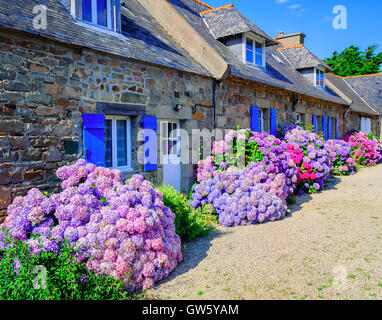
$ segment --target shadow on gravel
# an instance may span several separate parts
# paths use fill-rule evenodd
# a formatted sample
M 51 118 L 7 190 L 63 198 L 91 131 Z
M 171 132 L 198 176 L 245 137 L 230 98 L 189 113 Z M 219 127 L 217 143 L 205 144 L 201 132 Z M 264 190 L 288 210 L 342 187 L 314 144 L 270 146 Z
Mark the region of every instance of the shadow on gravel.
M 174 278 L 195 268 L 199 265 L 199 263 L 207 257 L 207 253 L 211 245 L 211 241 L 226 235 L 233 231 L 227 230 L 223 230 L 215 229 L 210 232 L 209 236 L 197 238 L 190 242 L 182 243 L 183 260 L 171 274 L 164 280 L 159 282 L 154 286 L 156 287 L 159 285 L 172 281 Z
M 293 212 L 294 214 L 302 209 L 302 204 L 308 202 L 312 200 L 312 196 L 309 194 L 303 194 L 305 195 L 297 196 L 296 201 L 296 203 L 287 205 L 289 210 L 290 210 L 290 214 L 285 217 L 285 218 L 289 218 L 293 216 Z M 331 190 L 337 190 L 336 186 L 341 182 L 341 178 L 334 176 L 330 176 L 326 181 L 324 187 L 321 192 L 325 192 Z
M 334 176 L 330 176 L 325 182 L 325 187 L 324 185 L 323 191 L 328 190 L 337 190 L 336 185 L 340 183 L 341 181 L 340 177 Z

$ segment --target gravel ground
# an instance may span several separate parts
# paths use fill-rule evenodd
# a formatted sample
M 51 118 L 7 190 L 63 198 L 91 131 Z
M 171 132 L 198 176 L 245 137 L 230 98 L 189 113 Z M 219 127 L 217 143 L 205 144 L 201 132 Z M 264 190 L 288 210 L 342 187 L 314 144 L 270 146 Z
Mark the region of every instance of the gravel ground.
M 290 206 L 291 215 L 281 221 L 257 225 L 227 229 L 219 227 L 207 238 L 201 238 L 187 244 L 184 249 L 184 260 L 167 280 L 160 283 L 147 293 L 150 299 L 241 299 L 245 300 L 262 299 L 382 299 L 382 164 L 376 167 L 363 169 L 354 176 L 330 179 L 325 190 L 318 194 L 299 197 L 295 205 Z

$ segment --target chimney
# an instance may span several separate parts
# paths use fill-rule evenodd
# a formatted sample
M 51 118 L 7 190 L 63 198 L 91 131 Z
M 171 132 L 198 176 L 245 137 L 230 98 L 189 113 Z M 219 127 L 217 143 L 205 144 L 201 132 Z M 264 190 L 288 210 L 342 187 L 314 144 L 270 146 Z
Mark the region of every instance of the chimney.
M 304 40 L 306 36 L 306 35 L 300 32 L 301 33 L 296 33 L 285 35 L 284 36 L 284 32 L 281 31 L 276 39 L 277 40 L 285 47 L 301 45 L 304 45 Z

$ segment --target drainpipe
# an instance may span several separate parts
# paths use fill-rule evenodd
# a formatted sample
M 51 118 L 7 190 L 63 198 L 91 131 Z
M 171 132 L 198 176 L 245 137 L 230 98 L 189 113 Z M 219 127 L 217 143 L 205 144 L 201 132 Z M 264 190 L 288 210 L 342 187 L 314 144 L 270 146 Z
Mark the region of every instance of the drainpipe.
M 212 91 L 213 113 L 213 128 L 216 129 L 217 127 L 217 117 L 216 100 L 216 87 L 219 83 L 218 81 L 214 79 L 213 82 L 212 87 Z

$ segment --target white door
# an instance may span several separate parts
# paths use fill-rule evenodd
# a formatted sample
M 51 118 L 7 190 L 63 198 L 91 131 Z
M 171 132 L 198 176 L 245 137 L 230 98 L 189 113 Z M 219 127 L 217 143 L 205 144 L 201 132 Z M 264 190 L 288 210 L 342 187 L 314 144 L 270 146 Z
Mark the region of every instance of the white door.
M 161 145 L 163 161 L 163 178 L 164 184 L 173 186 L 176 190 L 180 191 L 181 187 L 181 159 L 180 136 L 180 124 L 178 120 L 161 120 L 161 133 L 162 145 Z

